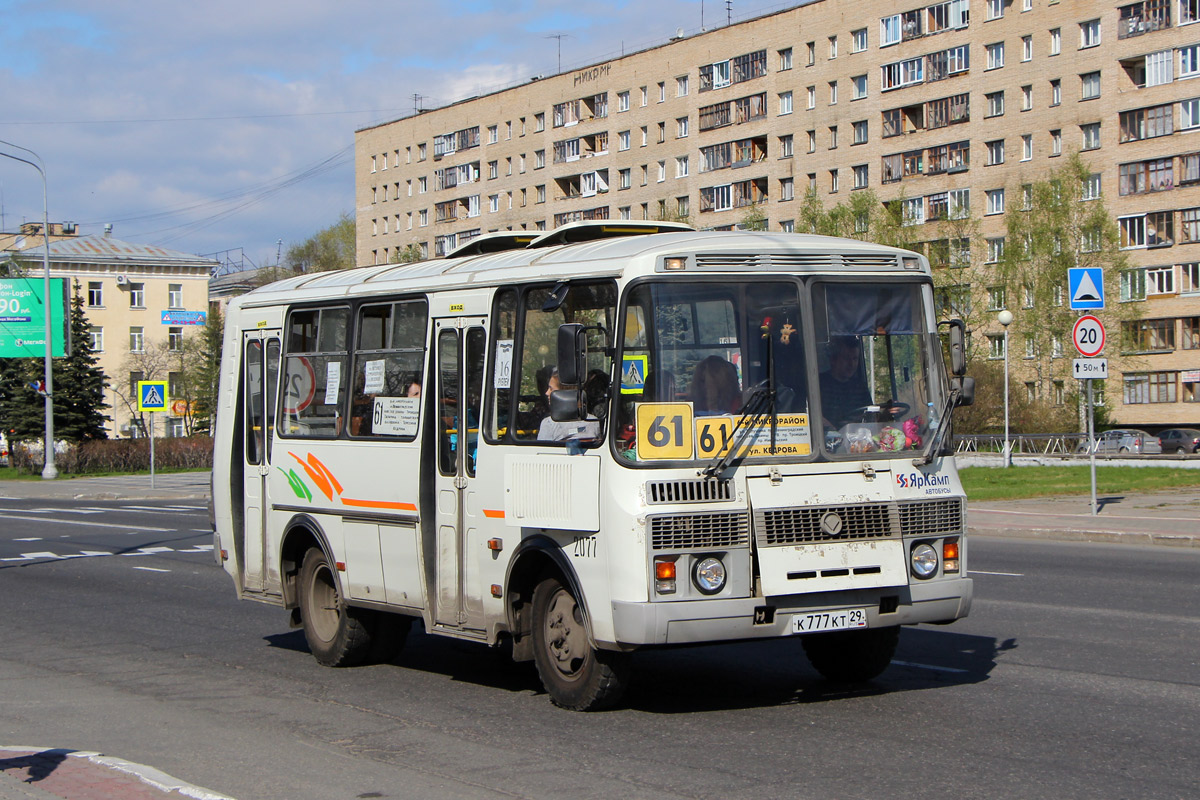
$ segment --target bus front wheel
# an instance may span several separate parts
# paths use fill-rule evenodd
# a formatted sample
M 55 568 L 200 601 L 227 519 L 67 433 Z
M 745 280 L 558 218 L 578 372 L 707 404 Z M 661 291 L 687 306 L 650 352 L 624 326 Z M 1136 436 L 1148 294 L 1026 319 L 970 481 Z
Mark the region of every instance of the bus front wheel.
M 580 603 L 558 577 L 545 577 L 535 588 L 533 596 L 533 622 L 534 658 L 539 675 L 553 703 L 561 707 L 578 711 L 600 710 L 615 705 L 621 697 L 628 682 L 629 659 L 627 654 L 600 650 L 592 647 Z
M 890 663 L 896 649 L 899 637 L 899 626 L 880 628 L 840 631 L 802 636 L 804 651 L 814 668 L 829 681 L 840 683 L 861 683 L 871 680 L 883 672 Z
M 321 665 L 337 667 L 356 666 L 367 661 L 372 651 L 371 612 L 347 606 L 340 594 L 333 568 L 325 554 L 318 548 L 312 548 L 305 554 L 300 573 L 300 605 L 304 634 L 313 655 Z

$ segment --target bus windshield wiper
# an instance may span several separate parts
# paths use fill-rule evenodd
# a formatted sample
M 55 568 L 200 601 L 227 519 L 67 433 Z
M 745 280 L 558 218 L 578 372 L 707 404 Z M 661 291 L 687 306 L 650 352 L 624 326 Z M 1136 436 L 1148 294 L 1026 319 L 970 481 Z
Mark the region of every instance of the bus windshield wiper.
M 772 430 L 771 445 L 773 450 L 775 442 L 775 392 L 769 381 L 756 387 L 738 419 L 730 436 L 728 448 L 717 454 L 709 464 L 698 472 L 705 477 L 713 477 L 725 469 L 743 446 L 751 434 L 762 425 L 764 417 L 770 416 Z
M 940 451 L 941 443 L 950 427 L 951 413 L 956 406 L 962 390 L 952 385 L 949 391 L 944 409 L 937 428 L 922 454 L 913 460 L 914 466 L 926 466 L 933 460 L 934 454 Z

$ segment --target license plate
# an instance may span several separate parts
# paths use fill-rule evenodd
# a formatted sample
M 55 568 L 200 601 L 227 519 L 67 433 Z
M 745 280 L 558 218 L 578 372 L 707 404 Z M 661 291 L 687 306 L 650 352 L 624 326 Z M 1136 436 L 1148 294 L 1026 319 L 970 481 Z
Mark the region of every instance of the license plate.
M 859 608 L 828 612 L 795 615 L 792 619 L 792 633 L 805 633 L 821 631 L 831 631 L 861 628 L 867 627 L 867 620 L 866 609 Z

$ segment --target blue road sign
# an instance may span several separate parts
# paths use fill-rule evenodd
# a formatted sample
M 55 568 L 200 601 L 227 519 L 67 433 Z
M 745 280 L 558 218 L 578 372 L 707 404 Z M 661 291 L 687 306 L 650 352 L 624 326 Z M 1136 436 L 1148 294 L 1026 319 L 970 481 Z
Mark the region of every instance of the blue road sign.
M 138 395 L 137 411 L 144 412 L 166 411 L 168 403 L 167 381 L 141 381 L 137 383 Z
M 1088 267 L 1084 268 L 1072 268 L 1068 269 L 1070 308 L 1082 310 L 1097 310 L 1105 308 L 1104 285 L 1102 269 L 1098 267 Z

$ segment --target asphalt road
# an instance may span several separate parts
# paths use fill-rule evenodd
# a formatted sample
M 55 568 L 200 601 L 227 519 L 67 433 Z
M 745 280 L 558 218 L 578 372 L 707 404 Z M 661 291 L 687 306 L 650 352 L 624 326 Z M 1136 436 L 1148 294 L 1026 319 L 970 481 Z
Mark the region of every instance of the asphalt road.
M 628 702 L 614 712 L 574 715 L 551 706 L 530 666 L 507 663 L 486 648 L 417 634 L 393 664 L 350 670 L 320 668 L 278 608 L 234 601 L 231 582 L 213 563 L 203 503 L 192 501 L 91 501 L 0 500 L 0 744 L 93 750 L 154 766 L 180 778 L 238 798 L 563 798 L 869 798 L 913 795 L 928 798 L 1187 798 L 1200 796 L 1200 590 L 1200 552 L 1174 548 L 973 538 L 968 561 L 977 581 L 973 615 L 951 626 L 906 628 L 893 666 L 865 690 L 843 691 L 818 678 L 793 640 L 638 653 Z

